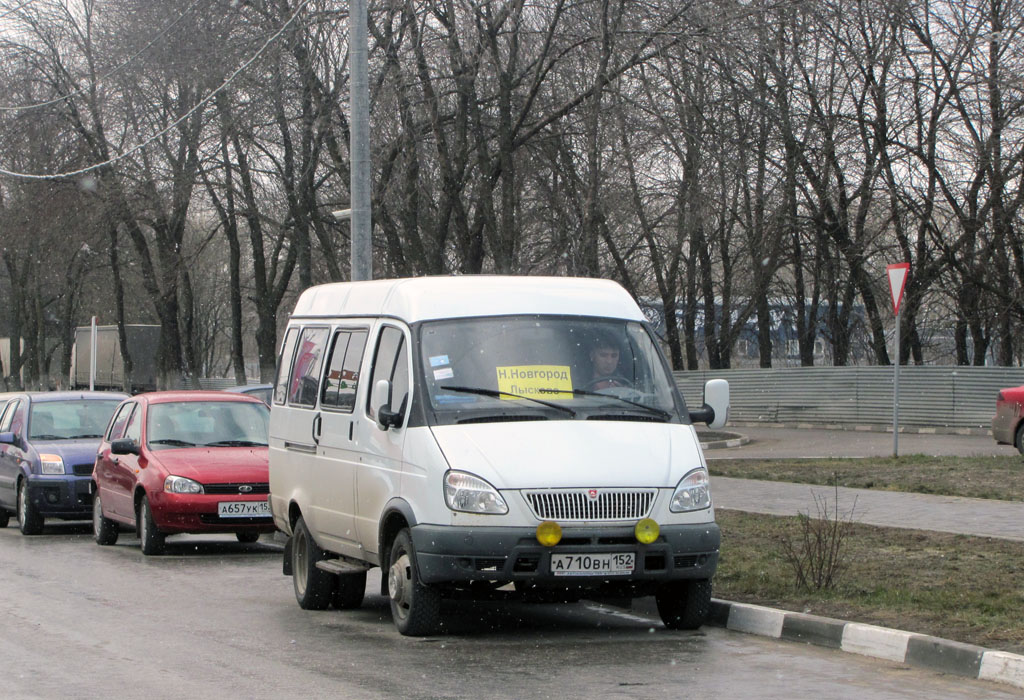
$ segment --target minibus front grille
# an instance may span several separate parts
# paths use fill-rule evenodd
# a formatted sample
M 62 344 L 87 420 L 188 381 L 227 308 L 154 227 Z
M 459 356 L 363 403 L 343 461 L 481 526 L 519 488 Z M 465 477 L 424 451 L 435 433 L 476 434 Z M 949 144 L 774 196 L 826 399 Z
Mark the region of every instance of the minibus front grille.
M 613 521 L 639 519 L 647 516 L 651 509 L 656 495 L 656 489 L 559 489 L 547 490 L 524 491 L 524 495 L 535 516 L 542 520 L 577 521 Z

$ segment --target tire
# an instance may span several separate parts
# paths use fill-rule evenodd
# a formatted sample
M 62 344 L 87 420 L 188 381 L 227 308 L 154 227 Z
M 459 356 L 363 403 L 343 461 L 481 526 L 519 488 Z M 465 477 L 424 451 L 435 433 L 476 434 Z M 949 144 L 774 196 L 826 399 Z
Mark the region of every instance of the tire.
M 93 500 L 93 533 L 94 539 L 98 545 L 105 546 L 113 545 L 117 542 L 119 534 L 119 527 L 116 522 L 103 516 L 101 500 L 98 491 Z
M 151 508 L 147 498 L 143 496 L 139 508 L 137 519 L 141 547 L 143 555 L 159 555 L 163 553 L 165 548 L 165 535 L 160 532 L 154 520 Z
M 1016 429 L 1014 444 L 1020 454 L 1024 455 L 1024 421 Z
M 35 506 L 31 502 L 28 495 L 28 483 L 25 478 L 19 484 L 17 500 L 17 515 L 19 527 L 22 534 L 28 536 L 37 535 L 41 533 L 43 528 L 44 519 L 39 513 Z
M 416 559 L 416 555 L 409 530 L 403 528 L 397 535 L 390 550 L 388 576 L 388 592 L 393 621 L 400 634 L 407 636 L 424 636 L 433 633 L 441 626 L 441 595 L 438 591 L 420 582 Z
M 239 532 L 235 534 L 237 539 L 240 543 L 251 544 L 257 542 L 261 533 L 255 532 Z
M 11 514 L 7 510 L 0 509 L 0 528 L 6 528 L 9 523 Z
M 332 595 L 331 604 L 335 609 L 342 610 L 354 609 L 360 607 L 364 597 L 366 584 L 366 571 L 357 573 L 340 574 L 336 576 L 337 582 Z
M 336 584 L 333 575 L 316 567 L 316 562 L 325 559 L 327 555 L 314 541 L 302 517 L 298 518 L 293 528 L 291 548 L 293 586 L 297 602 L 303 610 L 325 610 L 331 602 Z
M 657 609 L 666 628 L 678 630 L 693 630 L 699 628 L 709 617 L 711 607 L 712 585 L 708 578 L 698 580 L 686 580 L 666 584 L 659 588 L 656 594 Z

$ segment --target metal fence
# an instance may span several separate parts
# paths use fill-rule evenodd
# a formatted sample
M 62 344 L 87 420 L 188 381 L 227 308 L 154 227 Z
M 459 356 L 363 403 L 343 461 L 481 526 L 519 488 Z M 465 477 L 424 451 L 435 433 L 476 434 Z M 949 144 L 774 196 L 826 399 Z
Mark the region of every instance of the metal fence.
M 810 367 L 767 369 L 701 370 L 674 373 L 677 383 L 689 406 L 701 406 L 704 382 L 713 378 L 727 379 L 730 385 L 730 421 L 794 424 L 891 425 L 893 416 L 893 368 L 889 366 L 860 366 L 856 367 Z M 1002 388 L 1024 384 L 1024 368 L 944 366 L 901 366 L 899 378 L 900 399 L 899 426 L 946 428 L 989 428 L 997 394 Z

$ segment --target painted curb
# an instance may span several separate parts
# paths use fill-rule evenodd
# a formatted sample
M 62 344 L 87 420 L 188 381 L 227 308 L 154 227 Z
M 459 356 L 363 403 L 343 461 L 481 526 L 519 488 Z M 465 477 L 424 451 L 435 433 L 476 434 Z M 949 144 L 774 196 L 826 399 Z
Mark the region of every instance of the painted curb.
M 702 442 L 700 444 L 702 450 L 732 448 L 739 447 L 750 443 L 750 438 L 746 436 L 740 435 L 738 437 L 724 440 L 717 440 Z
M 953 675 L 990 681 L 1024 689 L 1024 656 L 962 643 L 926 635 L 813 615 L 779 610 L 756 605 L 713 599 L 708 624 L 727 628 L 734 631 L 827 647 Z

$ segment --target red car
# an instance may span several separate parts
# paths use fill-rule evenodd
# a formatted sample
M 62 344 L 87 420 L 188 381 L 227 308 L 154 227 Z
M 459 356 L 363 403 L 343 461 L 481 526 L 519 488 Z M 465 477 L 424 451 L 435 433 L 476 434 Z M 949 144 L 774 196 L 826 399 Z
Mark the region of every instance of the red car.
M 267 444 L 269 413 L 267 405 L 258 399 L 242 394 L 208 391 L 142 393 L 123 402 L 115 412 L 98 451 L 93 472 L 93 528 L 95 541 L 101 545 L 115 544 L 122 524 L 136 527 L 144 554 L 161 554 L 166 536 L 179 533 L 234 533 L 240 542 L 255 542 L 261 534 L 275 531 L 267 500 L 269 485 Z
M 1024 455 L 1024 386 L 1002 389 L 997 396 L 996 405 L 996 412 L 992 420 L 992 434 L 997 443 L 1013 445 Z

